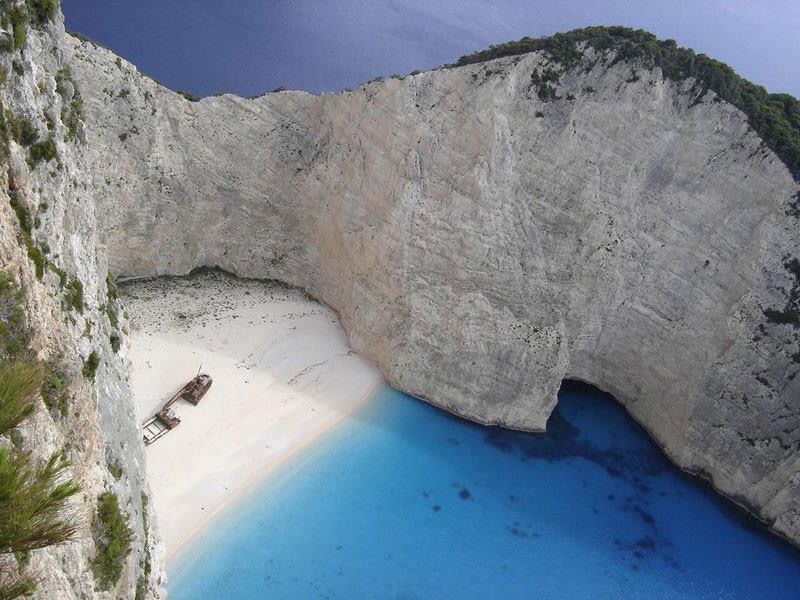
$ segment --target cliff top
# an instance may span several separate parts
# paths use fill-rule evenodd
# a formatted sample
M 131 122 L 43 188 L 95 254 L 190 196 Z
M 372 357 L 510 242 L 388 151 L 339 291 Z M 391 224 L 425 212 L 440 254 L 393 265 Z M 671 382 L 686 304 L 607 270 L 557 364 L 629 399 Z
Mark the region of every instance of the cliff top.
M 691 49 L 679 47 L 673 39 L 660 40 L 650 32 L 619 26 L 594 26 L 534 39 L 529 37 L 493 46 L 486 50 L 463 56 L 447 67 L 457 67 L 504 57 L 540 51 L 548 53 L 553 61 L 566 70 L 585 64 L 589 58 L 579 48 L 582 44 L 600 52 L 614 52 L 614 61 L 638 61 L 648 68 L 660 68 L 666 79 L 677 80 L 695 79 L 699 99 L 709 90 L 715 92 L 718 97 L 737 107 L 747 115 L 749 123 L 767 145 L 786 164 L 796 181 L 800 181 L 800 101 L 786 93 L 768 93 L 766 89 L 737 75 L 730 66 Z

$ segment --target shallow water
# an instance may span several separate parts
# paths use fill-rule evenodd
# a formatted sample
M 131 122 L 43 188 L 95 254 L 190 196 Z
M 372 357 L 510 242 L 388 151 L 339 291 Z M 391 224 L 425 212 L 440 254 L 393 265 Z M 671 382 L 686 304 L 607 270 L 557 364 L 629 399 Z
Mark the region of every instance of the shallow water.
M 567 384 L 545 435 L 524 434 L 470 424 L 385 386 L 353 417 L 305 450 L 229 508 L 170 563 L 168 590 L 172 599 L 265 598 L 743 598 L 796 598 L 800 585 L 800 553 L 770 535 L 700 483 L 673 468 L 649 438 L 611 397 L 585 385 Z

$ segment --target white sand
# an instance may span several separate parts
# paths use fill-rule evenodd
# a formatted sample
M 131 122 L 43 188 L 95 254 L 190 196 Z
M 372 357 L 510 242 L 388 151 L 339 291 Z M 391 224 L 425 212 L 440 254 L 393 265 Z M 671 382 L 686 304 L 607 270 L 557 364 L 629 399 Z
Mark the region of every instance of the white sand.
M 187 278 L 131 282 L 122 287 L 122 296 L 132 326 L 130 352 L 133 365 L 133 387 L 140 422 L 152 415 L 159 406 L 201 369 L 215 380 L 209 392 L 197 407 L 182 400 L 173 405 L 182 423 L 146 449 L 154 506 L 170 557 L 229 500 L 361 405 L 381 379 L 376 368 L 350 350 L 335 313 L 299 292 L 271 283 L 238 280 L 221 274 L 205 274 Z

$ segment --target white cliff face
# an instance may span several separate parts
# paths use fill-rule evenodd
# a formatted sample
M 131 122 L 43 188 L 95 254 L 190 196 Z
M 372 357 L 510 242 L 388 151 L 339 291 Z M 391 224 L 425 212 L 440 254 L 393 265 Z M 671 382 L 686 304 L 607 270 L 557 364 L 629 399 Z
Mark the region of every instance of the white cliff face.
M 472 420 L 526 430 L 543 430 L 562 378 L 582 379 L 614 394 L 681 467 L 709 478 L 718 490 L 749 509 L 795 543 L 800 542 L 800 394 L 797 328 L 768 319 L 764 312 L 786 308 L 795 279 L 788 265 L 800 242 L 799 220 L 787 214 L 798 188 L 787 169 L 748 126 L 744 114 L 710 94 L 696 101 L 689 82 L 676 83 L 631 64 L 594 56 L 594 67 L 561 75 L 557 100 L 542 102 L 531 84 L 532 72 L 547 65 L 545 55 L 532 54 L 371 84 L 340 94 L 273 93 L 251 100 L 225 95 L 192 103 L 156 84 L 108 51 L 71 39 L 71 63 L 87 104 L 88 170 L 112 269 L 127 276 L 185 273 L 201 265 L 218 266 L 242 276 L 279 279 L 302 287 L 338 311 L 354 348 L 375 362 L 393 386 Z
M 73 463 L 70 474 L 82 483 L 83 490 L 70 504 L 79 528 L 73 542 L 31 552 L 29 569 L 39 585 L 34 598 L 78 599 L 120 597 L 134 598 L 138 584 L 140 597 L 162 597 L 163 557 L 158 531 L 146 500 L 149 489 L 144 476 L 144 456 L 128 383 L 127 339 L 122 330 L 126 327 L 118 302 L 108 290 L 106 282 L 107 262 L 98 237 L 98 224 L 91 179 L 85 167 L 88 150 L 80 126 L 75 139 L 68 132 L 65 120 L 75 88 L 65 79 L 64 34 L 61 14 L 43 30 L 29 29 L 24 50 L 0 54 L 0 64 L 7 76 L 0 88 L 0 101 L 7 117 L 26 118 L 37 128 L 40 141 L 52 136 L 58 157 L 34 166 L 28 163 L 29 150 L 12 139 L 0 168 L 0 269 L 11 276 L 25 292 L 25 312 L 32 335 L 32 348 L 39 358 L 57 364 L 66 378 L 66 403 L 48 410 L 42 402 L 20 428 L 22 448 L 42 461 L 61 449 Z M 93 527 L 100 493 L 114 491 L 134 536 L 119 584 L 109 591 L 99 591 L 92 573 L 92 560 L 96 553 L 96 532 Z M 24 227 L 12 208 L 13 201 L 32 218 L 29 242 L 25 240 Z M 28 246 L 39 250 L 47 262 L 39 274 L 28 253 Z M 81 373 L 92 352 L 100 361 L 93 379 Z M 69 302 L 69 285 L 82 285 L 82 302 Z M 122 344 L 117 352 L 112 346 L 112 337 Z M 118 323 L 109 315 L 119 313 Z

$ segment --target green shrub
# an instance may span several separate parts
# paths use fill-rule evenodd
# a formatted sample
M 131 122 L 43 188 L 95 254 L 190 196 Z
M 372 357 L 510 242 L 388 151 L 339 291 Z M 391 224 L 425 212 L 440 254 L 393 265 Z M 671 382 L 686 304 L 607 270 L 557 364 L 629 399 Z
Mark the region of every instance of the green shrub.
M 7 433 L 33 412 L 35 405 L 35 398 L 40 389 L 42 376 L 40 367 L 32 361 L 27 359 L 20 359 L 0 364 L 0 436 Z
M 70 68 L 66 66 L 59 69 L 56 75 L 57 89 L 64 102 L 61 113 L 62 120 L 67 130 L 65 138 L 68 140 L 73 140 L 77 138 L 78 128 L 78 123 L 83 119 L 84 115 L 83 101 L 80 94 L 78 86 L 71 74 Z M 72 87 L 72 95 L 67 103 L 67 95 L 66 90 Z
M 27 26 L 29 18 L 28 14 L 24 7 L 20 6 L 15 6 L 7 11 L 7 16 L 12 27 L 13 47 L 17 50 L 22 48 L 26 45 Z
M 106 279 L 107 293 L 108 302 L 112 302 L 118 298 L 118 287 L 114 278 L 111 271 L 107 271 Z
M 559 98 L 556 93 L 556 89 L 552 85 L 545 83 L 541 83 L 538 88 L 537 93 L 538 98 L 543 101 L 555 100 Z
M 35 464 L 29 454 L 0 447 L 0 516 L 0 553 L 30 551 L 61 543 L 72 538 L 76 530 L 75 525 L 60 516 L 67 499 L 80 491 L 80 484 L 65 476 L 70 463 L 58 452 L 42 464 Z
M 105 306 L 105 311 L 108 318 L 111 326 L 116 329 L 118 326 L 118 316 L 115 305 L 113 301 L 108 301 Z
M 37 141 L 39 136 L 37 128 L 26 117 L 14 117 L 8 110 L 6 116 L 6 121 L 10 135 L 21 145 L 26 147 L 30 146 Z
M 15 448 L 0 445 L 0 555 L 14 553 L 19 559 L 31 551 L 63 542 L 73 537 L 76 527 L 70 518 L 65 518 L 62 513 L 67 499 L 81 490 L 80 484 L 66 476 L 66 469 L 71 465 L 59 452 L 43 463 L 33 460 L 29 454 L 19 450 L 21 438 L 18 426 L 34 410 L 36 396 L 43 387 L 43 369 L 27 350 L 29 335 L 25 323 L 23 308 L 24 295 L 8 274 L 0 272 L 0 403 L 0 435 L 8 434 Z M 19 560 L 21 574 L 14 576 L 0 572 L 0 598 L 12 598 L 31 593 L 35 588 L 35 581 L 24 572 L 25 560 Z
M 24 295 L 13 280 L 7 273 L 0 271 L 0 360 L 8 360 L 23 354 L 29 341 L 29 335 L 22 306 Z
M 57 157 L 57 150 L 54 138 L 49 136 L 46 140 L 30 145 L 28 163 L 32 168 L 42 162 L 48 162 Z
M 83 292 L 83 286 L 80 280 L 76 279 L 72 279 L 65 287 L 65 300 L 68 306 L 77 312 L 82 314 L 84 309 Z
M 107 591 L 119 582 L 124 566 L 124 562 L 131 549 L 132 532 L 127 523 L 127 518 L 121 511 L 116 493 L 106 492 L 99 496 L 97 516 L 95 523 L 95 530 L 97 553 L 92 562 L 92 567 L 98 590 Z
M 115 480 L 119 480 L 123 474 L 123 470 L 121 465 L 118 460 L 114 459 L 107 462 L 107 468 L 109 472 L 114 478 Z
M 88 357 L 84 362 L 82 372 L 83 376 L 90 380 L 94 380 L 97 369 L 100 363 L 100 359 L 96 352 L 97 351 L 92 351 Z
M 109 339 L 111 347 L 113 352 L 118 353 L 121 345 L 121 340 L 119 336 L 115 334 L 111 334 Z
M 177 88 L 176 92 L 191 102 L 197 102 L 201 99 L 199 95 L 183 90 Z
M 11 208 L 15 213 L 26 241 L 30 241 L 30 237 L 34 224 L 34 220 L 28 207 L 21 199 L 20 195 L 16 191 L 12 191 L 9 195 Z
M 59 277 L 59 283 L 62 288 L 66 285 L 68 277 L 65 271 L 53 263 L 48 261 L 48 268 L 53 272 Z
M 21 122 L 21 126 L 18 138 L 18 142 L 23 146 L 28 147 L 38 141 L 39 134 L 37 129 L 29 120 L 25 119 Z
M 77 138 L 79 122 L 83 119 L 84 113 L 82 100 L 77 91 L 70 102 L 69 106 L 62 109 L 62 120 L 67 130 L 65 139 L 69 140 L 73 140 Z
M 0 53 L 9 53 L 14 51 L 14 45 L 13 30 L 10 35 L 4 34 L 2 38 L 0 38 Z
M 42 26 L 46 25 L 49 21 L 53 19 L 57 12 L 59 7 L 59 0 L 27 0 L 27 4 L 32 20 L 35 25 Z
M 59 415 L 63 418 L 67 412 L 69 398 L 69 394 L 67 389 L 68 379 L 67 375 L 52 361 L 45 364 L 44 369 L 41 386 L 41 395 L 46 406 L 51 413 L 55 413 Z
M 647 68 L 660 68 L 665 78 L 676 81 L 681 81 L 691 78 L 695 79 L 698 102 L 709 89 L 745 113 L 751 126 L 766 144 L 786 164 L 796 181 L 800 181 L 800 102 L 789 94 L 771 93 L 737 75 L 729 66 L 690 49 L 678 47 L 674 40 L 660 40 L 647 31 L 617 26 L 607 27 L 599 26 L 583 28 L 538 39 L 527 37 L 491 47 L 486 50 L 463 56 L 456 63 L 446 66 L 451 67 L 477 63 L 501 57 L 540 51 L 546 52 L 553 62 L 565 69 L 572 69 L 584 62 L 584 55 L 576 45 L 583 42 L 598 52 L 614 51 L 616 61 L 637 61 Z
M 29 577 L 24 577 L 13 579 L 10 578 L 0 581 L 0 597 L 4 600 L 11 600 L 25 596 L 31 595 L 36 589 L 36 585 Z
M 30 244 L 27 247 L 27 252 L 28 256 L 34 264 L 35 268 L 35 272 L 37 279 L 41 281 L 43 277 L 47 262 L 45 256 L 39 248 Z

